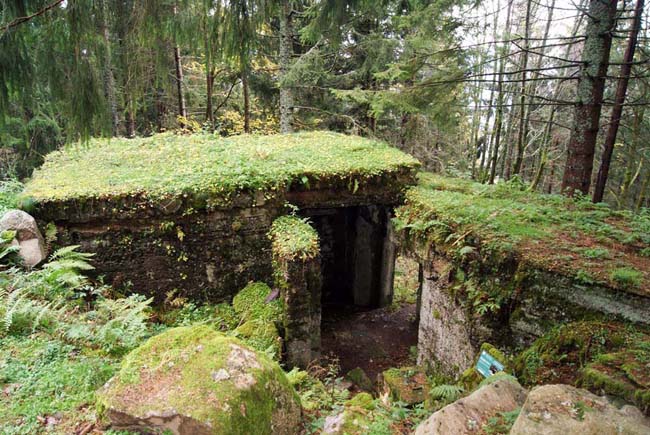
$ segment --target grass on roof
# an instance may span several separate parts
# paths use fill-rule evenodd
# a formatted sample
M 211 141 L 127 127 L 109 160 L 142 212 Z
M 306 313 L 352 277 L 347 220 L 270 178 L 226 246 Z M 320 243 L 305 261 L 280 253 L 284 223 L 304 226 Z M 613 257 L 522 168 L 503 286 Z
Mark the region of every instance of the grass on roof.
M 418 161 L 383 142 L 328 132 L 306 132 L 297 134 L 267 136 L 247 135 L 224 138 L 210 134 L 180 135 L 165 133 L 146 138 L 126 139 L 95 139 L 86 144 L 73 145 L 48 155 L 42 168 L 36 171 L 24 194 L 40 202 L 90 198 L 122 197 L 140 195 L 153 199 L 200 192 L 216 197 L 228 198 L 232 193 L 249 190 L 282 190 L 297 180 L 309 185 L 310 180 L 356 180 L 360 182 L 366 177 L 418 167 Z
M 280 259 L 288 261 L 296 259 L 303 260 L 308 260 L 316 257 L 319 253 L 319 238 L 316 230 L 312 227 L 307 219 L 294 216 L 281 216 L 273 222 L 269 235 L 272 241 L 274 255 Z
M 408 228 L 414 235 L 432 240 L 440 248 L 460 257 L 482 254 L 501 261 L 513 254 L 533 264 L 579 277 L 587 284 L 602 282 L 633 292 L 650 295 L 650 259 L 647 254 L 650 250 L 650 210 L 635 214 L 628 211 L 616 211 L 604 204 L 594 204 L 587 200 L 574 200 L 558 195 L 546 195 L 530 192 L 517 183 L 502 183 L 491 187 L 466 180 L 452 179 L 421 172 L 418 185 L 408 191 L 406 204 L 396 211 L 398 228 Z

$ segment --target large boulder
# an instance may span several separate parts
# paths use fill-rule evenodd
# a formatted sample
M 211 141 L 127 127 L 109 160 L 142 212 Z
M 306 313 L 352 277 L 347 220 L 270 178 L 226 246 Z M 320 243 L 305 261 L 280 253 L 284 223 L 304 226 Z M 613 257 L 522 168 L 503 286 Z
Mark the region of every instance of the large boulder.
M 34 218 L 26 212 L 19 210 L 9 210 L 0 219 L 0 233 L 7 231 L 15 232 L 15 238 L 11 244 L 19 246 L 19 254 L 26 266 L 33 267 L 43 261 L 46 257 L 45 243 Z
M 569 434 L 592 435 L 616 435 L 620 434 L 633 435 L 646 435 L 650 433 L 650 423 L 637 408 L 626 406 L 621 409 L 617 409 L 606 399 L 595 395 L 587 391 L 567 385 L 544 385 L 533 389 L 528 396 L 519 416 L 512 427 L 511 435 L 565 435 Z
M 452 434 L 457 435 L 481 433 L 483 426 L 492 418 L 497 417 L 501 414 L 511 412 L 522 406 L 526 398 L 526 392 L 514 379 L 499 379 L 480 388 L 467 397 L 460 399 L 436 412 L 416 428 L 415 435 L 445 435 Z
M 248 348 L 238 340 L 224 335 L 207 326 L 199 326 L 174 328 L 152 338 L 125 358 L 117 375 L 98 392 L 98 407 L 102 415 L 108 419 L 113 428 L 158 433 L 166 430 L 176 435 L 241 434 L 298 434 L 300 428 L 301 410 L 298 396 L 290 385 L 284 373 L 277 364 L 266 356 Z

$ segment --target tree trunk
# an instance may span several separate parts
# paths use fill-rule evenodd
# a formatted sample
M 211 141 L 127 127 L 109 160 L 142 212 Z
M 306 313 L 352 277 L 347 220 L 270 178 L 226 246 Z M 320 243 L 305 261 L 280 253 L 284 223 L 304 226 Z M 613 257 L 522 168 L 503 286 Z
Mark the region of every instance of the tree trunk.
M 521 172 L 525 143 L 527 137 L 526 124 L 526 116 L 527 112 L 526 105 L 526 84 L 528 64 L 530 25 L 532 0 L 526 0 L 526 10 L 524 34 L 524 49 L 522 54 L 521 71 L 521 84 L 519 102 L 520 100 L 520 113 L 519 126 L 517 140 L 517 151 L 513 170 L 513 174 L 517 175 Z
M 644 4 L 644 0 L 637 0 L 635 10 L 634 18 L 620 73 L 620 78 L 617 85 L 615 100 L 610 122 L 606 135 L 603 147 L 603 153 L 593 196 L 592 200 L 596 203 L 603 200 L 605 188 L 607 181 L 612 156 L 625 100 L 635 52 Z
M 640 189 L 640 193 L 635 206 L 635 209 L 637 212 L 642 208 L 647 197 L 650 196 L 650 170 L 648 170 L 646 177 Z
M 243 91 L 244 105 L 244 132 L 248 134 L 251 132 L 250 125 L 250 101 L 248 81 L 248 72 L 246 68 L 243 68 L 241 74 L 242 87 Z
M 280 51 L 279 55 L 280 67 L 280 133 L 290 133 L 292 130 L 293 114 L 293 95 L 292 90 L 286 79 L 293 56 L 293 38 L 292 15 L 292 6 L 290 0 L 283 0 L 280 15 Z
M 553 122 L 556 111 L 556 107 L 553 107 L 550 114 L 544 133 L 542 140 L 540 154 L 541 152 L 539 165 L 533 181 L 528 189 L 532 191 L 536 190 L 541 180 L 545 166 L 548 160 L 548 151 L 547 146 L 550 141 Z
M 472 154 L 472 179 L 476 179 L 476 160 L 480 158 L 484 159 L 483 155 L 485 150 L 479 142 L 480 138 L 480 126 L 481 94 L 482 89 L 479 83 L 476 83 L 473 93 L 474 110 L 472 120 L 471 143 L 470 147 L 473 149 Z M 479 68 L 477 74 L 478 76 L 482 76 L 484 71 L 483 60 L 485 56 L 483 52 L 479 52 L 478 60 Z M 486 21 L 483 28 L 483 36 L 481 44 L 484 44 L 486 40 L 487 30 L 487 21 Z
M 133 104 L 130 104 L 127 113 L 127 137 L 132 138 L 136 136 L 136 132 L 135 113 L 134 114 L 135 109 L 133 108 Z
M 174 48 L 175 71 L 176 85 L 177 83 L 178 106 L 178 112 L 179 116 L 187 118 L 187 114 L 185 102 L 185 98 L 183 88 L 183 79 L 182 60 L 180 54 L 180 50 L 178 45 L 175 45 Z
M 105 47 L 104 54 L 104 87 L 111 118 L 111 132 L 112 136 L 119 136 L 120 123 L 115 86 L 115 80 L 113 72 L 113 66 L 108 13 L 107 0 L 102 0 L 101 4 L 102 14 L 102 19 L 101 23 L 102 31 L 102 35 Z
M 616 13 L 617 0 L 590 0 L 587 14 L 588 20 L 586 31 L 586 38 L 583 50 L 581 72 L 577 89 L 577 101 L 575 105 L 573 126 L 567 151 L 567 157 L 562 184 L 562 192 L 571 196 L 577 191 L 587 195 L 590 189 L 596 141 L 598 134 L 605 82 L 608 66 Z
M 555 166 L 556 168 L 555 160 L 551 160 L 550 164 L 550 168 L 548 178 L 548 182 L 546 190 L 547 195 L 548 194 L 552 194 L 553 192 L 553 183 L 555 175 Z
M 206 119 L 213 127 L 214 123 L 213 102 L 213 91 L 215 76 L 215 70 L 209 65 L 207 66 L 206 89 Z
M 509 53 L 509 44 L 504 41 L 502 52 L 498 54 L 502 57 L 499 65 L 497 89 L 497 104 L 495 118 L 495 126 L 492 154 L 490 164 L 489 184 L 494 184 L 497 166 L 503 121 L 503 115 L 504 93 L 503 84 L 506 60 Z M 510 38 L 511 28 L 511 15 L 513 2 L 509 0 L 507 10 L 505 31 L 503 39 L 505 41 Z
M 541 43 L 540 53 L 537 58 L 533 68 L 528 86 L 527 95 L 531 97 L 531 102 L 526 109 L 524 124 L 524 131 L 526 135 L 530 130 L 530 123 L 531 113 L 533 110 L 532 105 L 536 96 L 540 81 L 539 80 L 540 72 L 547 49 L 547 43 L 549 36 L 554 14 L 556 0 L 552 0 L 548 8 L 548 13 L 545 27 Z M 549 128 L 545 128 L 543 139 L 538 149 L 538 153 L 540 157 L 539 164 L 535 171 L 535 161 L 533 161 L 530 170 L 534 175 L 533 181 L 530 188 L 531 190 L 535 190 L 541 180 L 537 177 L 542 177 L 547 158 L 547 145 L 550 134 Z M 567 49 L 570 49 L 571 45 L 567 45 Z M 567 52 L 565 58 L 569 57 Z

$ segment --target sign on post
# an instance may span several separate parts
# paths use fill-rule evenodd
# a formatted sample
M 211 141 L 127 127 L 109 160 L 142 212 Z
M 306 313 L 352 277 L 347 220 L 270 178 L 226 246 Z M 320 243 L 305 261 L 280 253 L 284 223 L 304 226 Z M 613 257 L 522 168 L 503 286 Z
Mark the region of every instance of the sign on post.
M 478 360 L 476 367 L 477 371 L 484 377 L 486 378 L 498 372 L 503 371 L 504 365 L 496 359 L 491 355 L 485 351 L 482 351 Z

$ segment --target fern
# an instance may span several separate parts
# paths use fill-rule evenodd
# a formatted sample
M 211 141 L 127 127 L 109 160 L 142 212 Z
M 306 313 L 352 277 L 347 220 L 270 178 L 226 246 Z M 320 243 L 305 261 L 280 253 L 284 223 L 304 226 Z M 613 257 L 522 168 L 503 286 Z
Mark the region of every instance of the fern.
M 110 353 L 119 353 L 135 347 L 149 332 L 147 321 L 149 316 L 148 309 L 152 300 L 136 295 L 118 299 L 108 299 L 102 296 L 105 287 L 93 287 L 82 273 L 94 268 L 88 263 L 92 255 L 76 251 L 79 246 L 71 246 L 56 251 L 51 257 L 51 261 L 38 270 L 26 271 L 14 268 L 0 272 L 0 334 L 16 334 L 40 331 L 44 331 L 55 334 L 68 342 L 87 345 L 91 347 L 100 348 Z M 86 303 L 80 304 L 80 292 L 85 297 L 91 296 L 96 299 L 93 305 L 89 308 Z
M 445 403 L 450 403 L 458 400 L 461 396 L 464 390 L 462 387 L 455 385 L 443 384 L 432 388 L 430 391 L 430 395 L 433 400 L 439 401 Z

